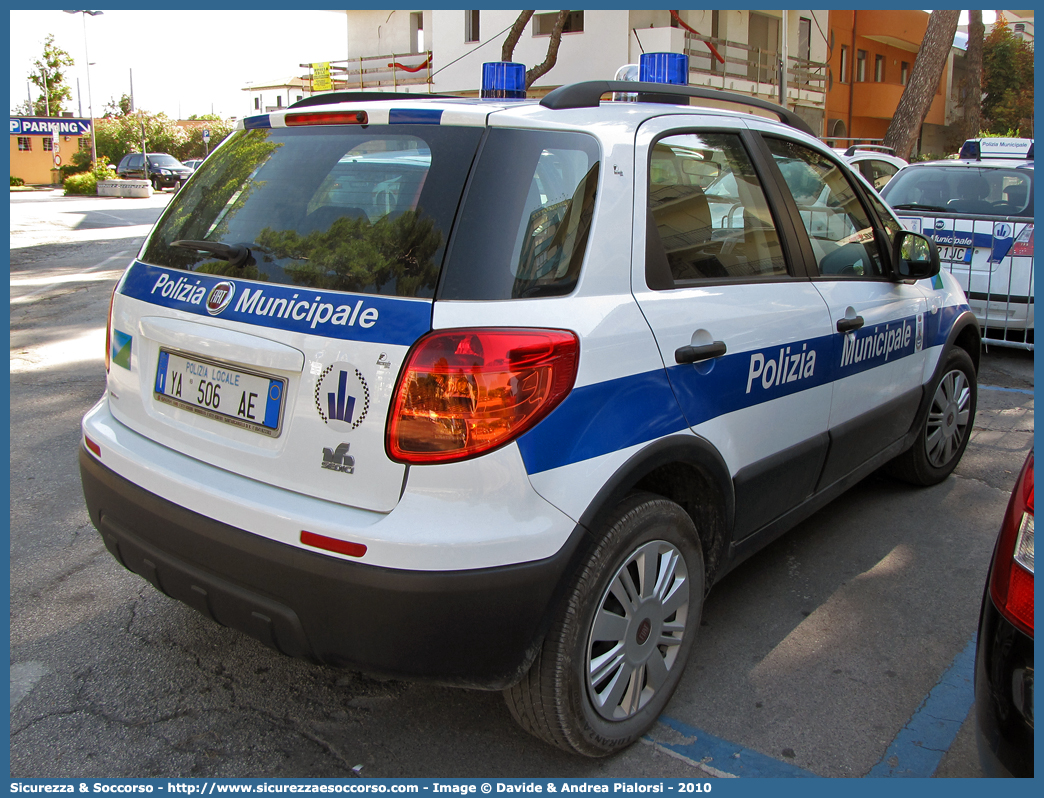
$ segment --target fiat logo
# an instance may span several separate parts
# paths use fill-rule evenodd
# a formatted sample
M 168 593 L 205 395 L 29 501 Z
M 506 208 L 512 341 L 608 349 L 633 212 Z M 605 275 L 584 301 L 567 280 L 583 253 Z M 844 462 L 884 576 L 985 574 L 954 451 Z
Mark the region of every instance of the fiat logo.
M 233 297 L 235 290 L 234 284 L 228 281 L 222 281 L 213 287 L 210 291 L 207 298 L 206 305 L 207 310 L 210 315 L 218 315 L 229 305 Z
M 636 638 L 637 645 L 643 645 L 649 638 L 652 626 L 651 621 L 646 617 L 638 627 Z

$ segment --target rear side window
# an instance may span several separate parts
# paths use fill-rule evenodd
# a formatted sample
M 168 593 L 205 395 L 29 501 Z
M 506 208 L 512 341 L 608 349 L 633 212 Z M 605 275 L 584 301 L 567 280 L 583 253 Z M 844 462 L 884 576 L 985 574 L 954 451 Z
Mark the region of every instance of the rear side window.
M 1027 169 L 1010 169 L 968 166 L 917 166 L 902 170 L 887 186 L 883 194 L 888 203 L 898 210 L 921 210 L 971 215 L 995 215 L 1033 218 L 1032 171 Z
M 556 296 L 570 293 L 577 283 L 593 219 L 599 172 L 599 149 L 595 139 L 583 133 L 539 131 L 493 128 L 483 146 L 465 200 L 439 294 L 440 299 L 485 300 Z
M 857 166 L 862 175 L 879 191 L 886 185 L 891 178 L 899 169 L 892 164 L 884 161 L 872 159 L 857 162 Z
M 483 129 L 428 125 L 332 126 L 240 131 L 211 155 L 195 177 L 178 193 L 157 225 L 142 256 L 145 261 L 160 266 L 324 289 L 407 297 L 433 297 L 450 229 Z M 237 264 L 178 240 L 247 246 L 252 254 L 245 263 Z
M 654 288 L 668 288 L 697 280 L 738 278 L 743 279 L 778 278 L 788 274 L 775 224 L 753 166 L 738 136 L 731 133 L 676 134 L 659 140 L 651 150 L 649 170 L 647 238 L 647 283 Z

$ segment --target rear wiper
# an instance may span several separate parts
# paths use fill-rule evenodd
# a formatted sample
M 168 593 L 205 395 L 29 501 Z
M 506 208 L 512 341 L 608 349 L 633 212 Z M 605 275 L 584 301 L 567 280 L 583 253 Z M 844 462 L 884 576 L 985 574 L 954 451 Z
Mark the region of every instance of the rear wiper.
M 179 240 L 172 242 L 171 246 L 197 251 L 207 252 L 219 259 L 228 261 L 231 266 L 238 267 L 246 264 L 251 258 L 251 250 L 247 245 L 243 244 L 230 245 L 219 242 L 192 240 Z
M 904 204 L 898 204 L 891 206 L 897 210 L 927 210 L 941 212 L 949 212 L 951 209 L 934 205 L 921 204 L 917 203 L 906 203 Z

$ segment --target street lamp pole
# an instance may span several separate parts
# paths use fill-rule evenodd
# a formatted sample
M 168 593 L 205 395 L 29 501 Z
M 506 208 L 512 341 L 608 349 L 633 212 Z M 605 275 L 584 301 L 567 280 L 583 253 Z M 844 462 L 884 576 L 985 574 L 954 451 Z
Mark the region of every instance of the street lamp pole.
M 86 15 L 97 16 L 104 14 L 99 10 L 68 10 L 65 12 L 70 14 L 81 13 L 83 16 L 84 38 L 85 44 L 85 58 L 88 88 L 88 95 L 89 111 L 91 122 L 92 169 L 97 160 L 96 138 L 95 131 L 95 122 L 93 112 L 93 106 L 91 90 L 90 69 L 86 23 Z

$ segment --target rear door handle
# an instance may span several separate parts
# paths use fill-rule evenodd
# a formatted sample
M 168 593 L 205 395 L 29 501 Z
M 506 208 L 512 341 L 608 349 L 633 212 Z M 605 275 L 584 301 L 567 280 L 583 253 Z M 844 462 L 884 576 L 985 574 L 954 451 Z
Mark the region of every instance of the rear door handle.
M 843 333 L 859 329 L 864 325 L 864 319 L 860 315 L 853 318 L 843 318 L 836 321 L 836 328 L 838 332 Z
M 709 344 L 697 346 L 684 346 L 676 350 L 675 357 L 678 364 L 694 363 L 719 357 L 726 354 L 727 348 L 725 343 L 721 341 L 715 341 Z

